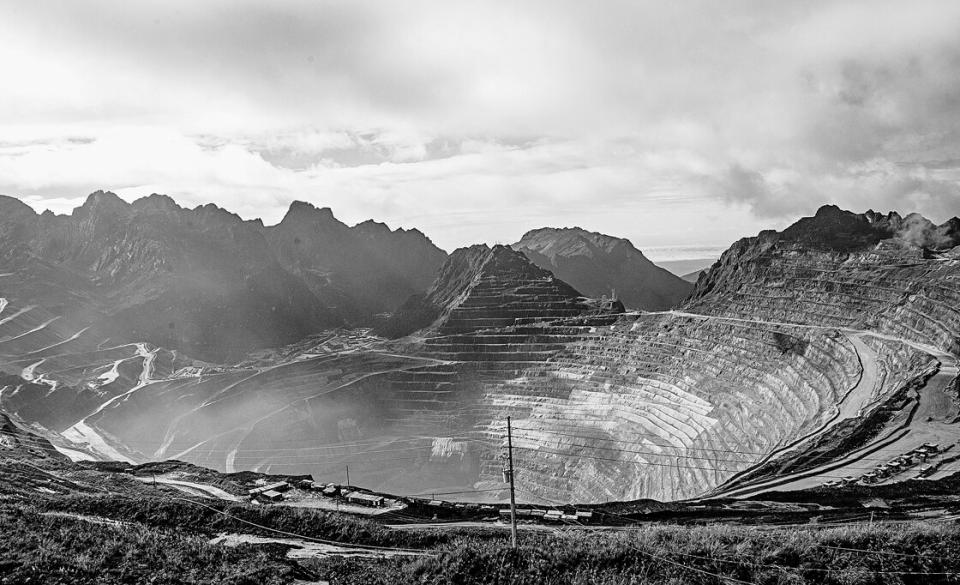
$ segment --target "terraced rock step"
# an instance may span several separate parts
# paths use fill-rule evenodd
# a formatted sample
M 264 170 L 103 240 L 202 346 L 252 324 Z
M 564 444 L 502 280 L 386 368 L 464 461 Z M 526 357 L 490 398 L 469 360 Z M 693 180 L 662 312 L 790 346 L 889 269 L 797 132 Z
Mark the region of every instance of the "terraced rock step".
M 343 332 L 264 355 L 252 356 L 237 367 L 190 363 L 154 347 L 88 342 L 84 333 L 68 351 L 34 351 L 14 358 L 14 374 L 34 377 L 33 385 L 8 385 L 0 394 L 2 405 L 41 407 L 52 383 L 74 383 L 104 394 L 105 406 L 69 424 L 74 437 L 134 459 L 173 457 L 222 469 L 314 474 L 319 480 L 341 479 L 347 465 L 353 482 L 396 493 L 481 489 L 463 499 L 501 499 L 506 417 L 513 419 L 520 497 L 529 502 L 691 498 L 707 495 L 748 495 L 771 489 L 819 486 L 839 475 L 857 478 L 930 442 L 945 450 L 960 449 L 956 376 L 960 327 L 960 252 L 922 247 L 906 239 L 900 216 L 856 215 L 829 209 L 778 234 L 771 232 L 736 243 L 698 284 L 692 299 L 673 311 L 624 313 L 617 300 L 589 299 L 509 248 L 477 246 L 453 253 L 426 295 L 412 298 L 384 327 L 391 340 Z M 11 345 L 58 326 L 16 302 L 0 309 Z M 933 474 L 949 474 L 959 463 L 944 455 Z M 904 480 L 920 470 L 883 475 L 883 482 Z M 72 326 L 55 335 L 62 340 L 80 329 Z
M 596 300 L 585 298 L 568 284 L 556 278 L 553 274 L 534 265 L 522 254 L 504 246 L 474 246 L 455 251 L 441 269 L 439 277 L 423 299 L 409 302 L 384 328 L 395 336 L 407 335 L 421 328 L 430 336 L 445 336 L 508 328 L 518 324 L 570 320 L 583 316 L 613 315 L 623 311 L 623 305 L 615 300 Z

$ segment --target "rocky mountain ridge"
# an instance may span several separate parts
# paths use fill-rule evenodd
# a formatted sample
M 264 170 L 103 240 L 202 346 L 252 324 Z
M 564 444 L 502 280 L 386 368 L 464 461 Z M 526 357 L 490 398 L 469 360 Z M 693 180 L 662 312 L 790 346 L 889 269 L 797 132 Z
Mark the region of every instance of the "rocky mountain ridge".
M 309 204 L 295 201 L 283 223 L 267 228 L 258 220 L 248 222 L 212 204 L 185 210 L 167 196 L 153 195 L 128 203 L 110 192 L 95 192 L 70 215 L 38 214 L 13 198 L 0 198 L 0 241 L 3 245 L 2 267 L 23 282 L 32 275 L 47 273 L 42 279 L 61 291 L 57 304 L 72 310 L 71 296 L 83 289 L 92 297 L 82 311 L 88 324 L 96 324 L 102 338 L 119 336 L 180 350 L 192 356 L 215 361 L 235 359 L 252 349 L 282 345 L 327 328 L 373 323 L 375 313 L 391 311 L 410 294 L 426 287 L 445 255 L 418 231 L 392 230 L 381 224 L 362 224 L 352 229 Z M 11 299 L 16 291 L 5 292 Z
M 391 229 L 384 224 L 369 220 L 350 227 L 336 219 L 329 208 L 317 208 L 306 202 L 294 201 L 280 224 L 262 229 L 270 249 L 284 269 L 300 278 L 316 296 L 327 299 L 351 322 L 369 324 L 371 315 L 392 312 L 412 295 L 424 291 L 433 281 L 436 271 L 446 258 L 446 253 L 439 249 L 419 230 Z
M 589 296 L 598 297 L 615 295 L 630 309 L 661 310 L 677 306 L 693 290 L 689 283 L 650 261 L 626 239 L 613 237 L 579 228 L 542 228 L 529 231 L 511 247 L 522 252 L 539 267 L 548 270 Z

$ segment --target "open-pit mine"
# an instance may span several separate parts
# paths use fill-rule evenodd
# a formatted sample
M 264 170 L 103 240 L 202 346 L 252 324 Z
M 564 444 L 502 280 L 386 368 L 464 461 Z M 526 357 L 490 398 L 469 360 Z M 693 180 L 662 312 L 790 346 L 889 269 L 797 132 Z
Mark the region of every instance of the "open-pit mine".
M 916 216 L 857 214 L 827 207 L 783 231 L 737 241 L 699 281 L 688 299 L 668 311 L 629 310 L 615 297 L 588 298 L 511 247 L 479 245 L 454 251 L 442 264 L 431 287 L 365 328 L 317 330 L 299 341 L 247 351 L 235 360 L 197 359 L 181 348 L 159 346 L 108 326 L 95 281 L 82 288 L 71 285 L 75 270 L 46 259 L 0 269 L 0 408 L 43 434 L 68 457 L 140 461 L 178 459 L 228 472 L 244 470 L 313 475 L 318 481 L 343 480 L 349 467 L 350 483 L 397 494 L 459 493 L 462 500 L 503 500 L 507 416 L 511 417 L 518 498 L 530 502 L 601 502 L 650 498 L 661 500 L 755 495 L 766 491 L 858 483 L 883 484 L 921 477 L 932 480 L 960 471 L 957 359 L 960 354 L 960 254 L 957 221 L 937 227 Z

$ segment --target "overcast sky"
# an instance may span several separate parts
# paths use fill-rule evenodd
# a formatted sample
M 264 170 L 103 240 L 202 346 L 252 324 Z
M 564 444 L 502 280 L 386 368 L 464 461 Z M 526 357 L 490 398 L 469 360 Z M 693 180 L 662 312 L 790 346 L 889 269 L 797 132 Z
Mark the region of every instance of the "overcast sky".
M 247 217 L 276 223 L 294 198 L 329 207 L 348 224 L 374 217 L 395 227 L 419 227 L 445 250 L 476 242 L 513 242 L 531 227 L 575 225 L 629 238 L 640 247 L 722 245 L 770 226 L 778 228 L 830 201 L 851 209 L 920 211 L 939 222 L 960 212 L 960 2 L 659 1 L 379 1 L 84 1 L 0 0 L 0 193 L 19 196 L 36 208 L 67 212 L 94 189 L 110 189 L 129 199 L 159 191 L 190 207 L 211 201 Z

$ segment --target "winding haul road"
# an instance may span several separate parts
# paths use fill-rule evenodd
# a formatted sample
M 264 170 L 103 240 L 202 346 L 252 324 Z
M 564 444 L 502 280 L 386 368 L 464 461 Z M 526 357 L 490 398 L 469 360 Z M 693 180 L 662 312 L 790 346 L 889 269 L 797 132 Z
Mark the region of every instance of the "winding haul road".
M 927 442 L 954 444 L 960 437 L 960 429 L 952 421 L 960 414 L 948 391 L 955 383 L 960 371 L 958 357 L 933 346 L 915 341 L 873 331 L 841 327 L 709 315 L 672 310 L 644 314 L 661 314 L 707 320 L 715 320 L 826 331 L 840 331 L 853 344 L 861 361 L 863 373 L 859 383 L 840 400 L 837 414 L 821 428 L 764 458 L 758 464 L 770 461 L 788 452 L 824 431 L 834 422 L 858 416 L 870 402 L 879 381 L 879 371 L 876 352 L 863 343 L 862 338 L 869 337 L 905 345 L 931 356 L 939 362 L 938 370 L 916 393 L 916 402 L 906 424 L 885 429 L 868 444 L 841 458 L 789 477 L 739 485 L 730 482 L 709 493 L 707 497 L 727 497 L 746 498 L 771 490 L 797 490 L 819 486 L 825 481 L 845 476 L 858 477 L 873 468 L 884 459 L 890 459 L 907 452 Z M 950 470 L 940 470 L 932 479 L 956 470 L 951 465 Z
M 869 330 L 749 318 L 721 316 L 675 310 L 626 313 L 636 315 L 666 315 L 684 318 L 742 323 L 750 325 L 839 332 L 851 343 L 861 362 L 861 379 L 839 399 L 834 415 L 817 429 L 768 454 L 745 471 L 783 456 L 824 432 L 837 422 L 859 416 L 874 402 L 881 378 L 876 352 L 863 339 L 870 338 L 904 345 L 931 356 L 940 362 L 939 371 L 918 390 L 911 424 L 884 430 L 867 445 L 837 460 L 791 476 L 750 483 L 729 482 L 707 495 L 712 496 L 747 497 L 772 489 L 801 489 L 820 485 L 824 480 L 846 475 L 858 476 L 874 466 L 869 463 L 883 457 L 890 458 L 928 442 L 953 443 L 960 437 L 960 430 L 950 421 L 960 414 L 947 392 L 958 376 L 958 357 L 928 344 Z M 136 343 L 136 355 L 116 361 L 100 378 L 105 383 L 116 380 L 119 363 L 138 357 L 143 359 L 142 369 L 135 385 L 128 390 L 107 400 L 89 415 L 63 432 L 64 437 L 103 457 L 134 463 L 130 458 L 119 451 L 88 420 L 156 381 L 152 378 L 157 349 L 148 349 L 145 343 Z M 369 377 L 413 366 L 405 365 L 370 373 L 345 382 L 334 388 L 326 388 L 318 394 L 335 391 Z M 223 498 L 223 494 L 214 494 L 200 485 L 158 477 L 157 481 Z M 204 402 L 197 410 L 223 397 L 229 389 L 272 368 L 265 368 L 226 387 L 212 399 Z M 247 433 L 263 420 L 308 398 L 298 396 L 294 401 L 252 422 L 247 429 Z M 175 419 L 155 457 L 160 457 L 172 441 L 178 420 Z M 32 379 L 35 371 L 43 359 L 24 368 L 24 378 Z M 444 360 L 383 353 L 389 357 L 400 357 L 444 363 Z M 5 323 L 34 308 L 25 307 L 1 320 Z M 227 471 L 233 471 L 235 450 L 226 457 Z M 6 299 L 0 299 L 0 312 L 7 308 Z
M 239 502 L 243 499 L 230 493 L 222 489 L 211 485 L 158 476 L 156 477 L 136 477 L 137 480 L 147 484 L 157 483 L 171 486 L 184 492 L 190 495 L 198 495 L 204 497 L 210 497 L 233 502 Z

